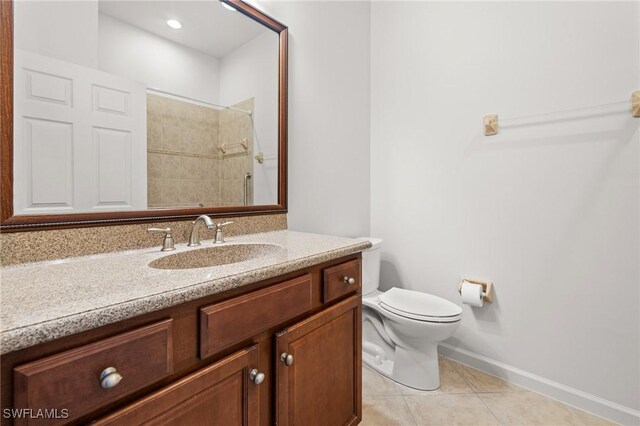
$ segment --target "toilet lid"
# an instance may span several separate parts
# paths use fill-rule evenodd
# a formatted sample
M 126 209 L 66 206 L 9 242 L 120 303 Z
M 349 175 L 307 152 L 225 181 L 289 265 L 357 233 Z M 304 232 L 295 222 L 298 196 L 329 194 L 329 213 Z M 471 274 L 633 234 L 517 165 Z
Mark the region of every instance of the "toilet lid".
M 425 321 L 448 322 L 457 320 L 462 311 L 460 307 L 453 303 L 440 297 L 416 291 L 403 289 L 394 287 L 382 294 L 379 298 L 381 307 L 399 315 L 406 317 Z

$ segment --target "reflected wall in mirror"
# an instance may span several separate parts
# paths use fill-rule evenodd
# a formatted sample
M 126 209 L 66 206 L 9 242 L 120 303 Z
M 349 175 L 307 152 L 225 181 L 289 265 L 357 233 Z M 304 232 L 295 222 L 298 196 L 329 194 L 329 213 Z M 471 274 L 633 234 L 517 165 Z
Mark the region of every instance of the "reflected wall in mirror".
M 130 1 L 96 0 L 92 1 L 14 1 L 13 6 L 14 33 L 13 178 L 13 212 L 14 216 L 207 208 L 279 204 L 279 155 L 283 141 L 279 137 L 281 44 L 279 32 L 217 0 L 183 1 Z

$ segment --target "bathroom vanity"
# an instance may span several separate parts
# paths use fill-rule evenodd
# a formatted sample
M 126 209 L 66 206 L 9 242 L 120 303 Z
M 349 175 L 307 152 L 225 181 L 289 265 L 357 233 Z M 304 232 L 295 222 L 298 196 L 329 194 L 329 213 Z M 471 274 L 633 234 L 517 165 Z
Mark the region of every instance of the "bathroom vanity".
M 140 424 L 148 421 L 157 424 L 277 424 L 330 425 L 357 424 L 361 418 L 361 251 L 368 246 L 368 242 L 284 231 L 232 238 L 220 248 L 254 244 L 278 246 L 281 250 L 255 259 L 214 267 L 177 270 L 151 268 L 148 264 L 169 256 L 155 248 L 7 268 L 3 269 L 3 294 L 2 331 L 2 409 L 29 409 L 32 417 L 45 408 L 54 420 L 15 420 L 14 424 L 55 424 L 95 422 L 99 424 Z M 212 249 L 208 241 L 199 249 L 178 244 L 177 253 Z M 2 424 L 12 424 L 4 410 Z M 21 297 L 22 307 L 13 308 Z

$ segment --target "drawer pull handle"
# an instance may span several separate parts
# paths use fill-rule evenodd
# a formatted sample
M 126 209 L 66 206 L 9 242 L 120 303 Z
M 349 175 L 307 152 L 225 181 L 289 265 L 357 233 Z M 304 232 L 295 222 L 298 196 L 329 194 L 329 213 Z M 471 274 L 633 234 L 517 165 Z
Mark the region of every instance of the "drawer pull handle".
M 347 284 L 351 285 L 355 284 L 355 279 L 353 277 L 349 277 L 345 276 L 343 280 L 345 284 Z
M 100 381 L 101 387 L 107 389 L 115 387 L 122 379 L 124 377 L 113 367 L 108 367 L 101 372 L 100 377 Z
M 250 378 L 255 384 L 259 384 L 263 382 L 265 378 L 265 374 L 260 372 L 256 369 L 255 368 L 250 371 Z
M 283 363 L 287 366 L 291 366 L 293 363 L 294 359 L 292 355 L 291 354 L 283 353 L 282 353 L 280 358 Z

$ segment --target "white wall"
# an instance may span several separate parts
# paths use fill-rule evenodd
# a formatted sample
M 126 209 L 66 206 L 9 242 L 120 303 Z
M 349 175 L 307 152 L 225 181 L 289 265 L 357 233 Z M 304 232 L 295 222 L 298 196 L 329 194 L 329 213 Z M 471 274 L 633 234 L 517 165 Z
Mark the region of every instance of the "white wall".
M 97 52 L 98 36 L 98 2 L 94 0 L 88 1 L 22 1 L 14 1 L 14 8 L 15 48 L 21 49 L 66 61 L 79 65 L 95 68 L 98 62 Z
M 490 113 L 517 116 L 624 100 L 640 87 L 640 44 L 639 3 L 488 2 L 472 3 L 376 2 L 372 3 L 371 113 L 372 234 L 384 239 L 382 277 L 385 286 L 395 285 L 429 292 L 460 303 L 456 287 L 461 277 L 484 278 L 495 282 L 496 302 L 478 310 L 465 305 L 462 323 L 450 344 L 629 408 L 640 409 L 639 178 L 639 121 L 630 117 L 627 104 L 504 124 L 499 136 L 482 137 L 482 116 Z
M 279 38 L 277 33 L 267 30 L 262 34 L 233 51 L 220 59 L 220 104 L 225 105 L 232 105 L 252 97 L 254 98 L 254 112 L 253 116 L 254 130 L 253 153 L 263 152 L 265 157 L 278 156 L 278 64 Z M 277 204 L 278 188 L 278 161 L 266 160 L 262 165 L 254 160 L 254 172 L 253 176 L 254 194 L 253 204 Z
M 219 59 L 155 35 L 101 13 L 99 23 L 98 54 L 98 66 L 100 70 L 127 77 L 133 80 L 145 83 L 149 87 L 160 89 L 200 100 L 217 103 L 219 96 Z
M 275 2 L 251 1 L 257 6 L 289 27 L 289 165 L 289 203 L 288 226 L 293 230 L 352 236 L 369 234 L 369 72 L 370 6 L 368 2 L 279 1 Z

